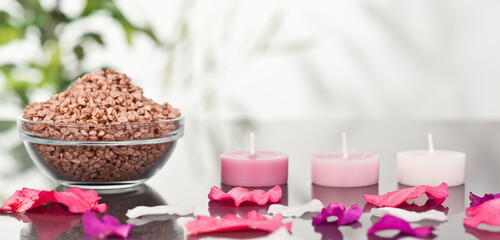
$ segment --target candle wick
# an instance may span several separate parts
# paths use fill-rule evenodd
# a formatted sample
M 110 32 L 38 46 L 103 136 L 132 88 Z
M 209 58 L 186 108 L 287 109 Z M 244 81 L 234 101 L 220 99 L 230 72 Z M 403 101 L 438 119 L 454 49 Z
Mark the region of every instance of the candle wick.
M 347 143 L 347 139 L 346 134 L 344 131 L 342 134 L 342 157 L 345 158 L 343 159 L 348 158 Z
M 428 140 L 429 154 L 434 154 L 434 149 L 433 138 L 431 133 L 429 133 L 428 136 Z
M 251 156 L 255 155 L 255 145 L 254 132 L 250 132 L 250 155 L 253 155 Z

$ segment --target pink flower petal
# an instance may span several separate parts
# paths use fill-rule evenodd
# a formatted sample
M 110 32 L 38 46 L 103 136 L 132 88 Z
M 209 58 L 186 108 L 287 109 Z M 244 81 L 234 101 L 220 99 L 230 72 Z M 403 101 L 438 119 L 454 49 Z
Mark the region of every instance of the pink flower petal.
M 493 226 L 500 226 L 500 214 L 498 214 L 500 211 L 500 197 L 499 199 L 495 199 L 487 201 L 475 207 L 470 207 L 466 209 L 466 216 L 470 218 L 464 219 L 464 225 L 469 227 L 476 228 L 479 224 L 484 223 Z
M 482 197 L 475 195 L 471 192 L 469 194 L 469 198 L 471 201 L 470 206 L 473 207 L 477 206 L 485 202 L 493 199 L 500 198 L 500 193 L 494 194 L 486 194 Z
M 92 211 L 86 211 L 83 215 L 82 222 L 85 234 L 91 236 L 103 239 L 104 238 L 112 236 L 117 236 L 123 238 L 127 238 L 131 230 L 135 225 L 133 224 L 127 224 L 121 225 L 119 221 L 114 217 L 110 215 L 106 215 L 101 218 L 101 221 Z
M 426 227 L 420 227 L 412 228 L 408 222 L 404 220 L 394 216 L 390 215 L 385 215 L 367 231 L 368 234 L 374 234 L 380 231 L 389 230 L 398 230 L 402 233 L 416 237 L 423 238 L 427 237 L 431 234 L 435 227 L 430 226 Z
M 4 202 L 0 208 L 0 211 L 23 212 L 45 204 L 51 202 L 59 203 L 68 207 L 68 211 L 72 213 L 82 213 L 89 210 L 92 210 L 100 213 L 106 211 L 107 208 L 105 204 L 98 204 L 98 200 L 101 199 L 94 190 L 89 190 L 85 191 L 79 188 L 71 188 L 61 192 L 57 192 L 53 190 L 49 191 L 41 191 L 27 188 L 23 188 L 21 191 L 17 190 L 11 197 Z
M 346 210 L 343 204 L 337 203 L 330 203 L 327 207 L 323 208 L 320 213 L 316 217 L 312 217 L 313 221 L 313 225 L 317 225 L 327 221 L 327 218 L 331 216 L 337 216 L 338 218 L 337 223 L 340 225 L 346 225 L 355 222 L 359 220 L 363 212 L 361 208 L 356 205 L 351 206 Z
M 4 202 L 0 208 L 1 211 L 24 212 L 32 208 L 48 203 L 47 199 L 40 199 L 40 191 L 34 189 L 24 188 L 22 190 L 18 190 L 9 198 Z M 47 195 L 42 195 L 43 197 Z
M 448 196 L 448 187 L 446 183 L 443 183 L 438 186 L 434 187 L 423 185 L 418 186 L 411 188 L 402 189 L 387 193 L 383 195 L 364 195 L 367 202 L 378 207 L 395 207 L 405 202 L 409 199 L 417 198 L 425 193 L 429 198 L 433 198 L 438 204 L 442 204 Z
M 187 235 L 195 235 L 204 233 L 228 231 L 249 230 L 247 229 L 273 232 L 281 227 L 286 227 L 290 232 L 291 228 L 291 223 L 282 223 L 282 216 L 279 214 L 269 219 L 264 216 L 259 214 L 255 211 L 251 211 L 246 217 L 240 218 L 233 215 L 227 215 L 223 218 L 219 218 L 204 216 L 198 216 L 197 219 L 187 222 L 185 226 L 186 227 Z
M 276 186 L 268 191 L 261 190 L 257 190 L 249 191 L 248 189 L 240 187 L 236 187 L 232 189 L 226 193 L 214 185 L 207 197 L 211 200 L 219 200 L 232 199 L 237 207 L 244 202 L 253 202 L 260 206 L 264 205 L 269 202 L 271 203 L 275 203 L 281 200 L 282 196 L 282 191 L 280 186 Z

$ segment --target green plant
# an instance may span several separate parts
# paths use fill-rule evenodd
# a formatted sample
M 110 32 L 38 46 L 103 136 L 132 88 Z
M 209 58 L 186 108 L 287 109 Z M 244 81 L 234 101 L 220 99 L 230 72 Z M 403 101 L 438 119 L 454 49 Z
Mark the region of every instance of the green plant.
M 21 11 L 19 15 L 0 10 L 0 46 L 10 44 L 16 40 L 24 39 L 28 32 L 35 32 L 40 44 L 40 48 L 43 53 L 44 59 L 31 59 L 20 64 L 11 62 L 3 63 L 0 67 L 0 72 L 6 81 L 1 94 L 3 98 L 14 99 L 22 107 L 30 103 L 30 93 L 39 88 L 47 89 L 52 92 L 59 92 L 67 88 L 74 79 L 84 73 L 81 66 L 82 61 L 86 58 L 89 46 L 96 45 L 103 47 L 107 44 L 99 32 L 83 32 L 72 45 L 72 51 L 65 51 L 61 46 L 60 38 L 63 29 L 72 27 L 72 23 L 83 20 L 97 14 L 103 14 L 107 15 L 119 24 L 124 32 L 125 40 L 132 45 L 134 33 L 143 33 L 158 44 L 158 39 L 150 26 L 139 26 L 131 22 L 118 7 L 114 0 L 86 0 L 83 9 L 75 16 L 66 15 L 60 8 L 60 0 L 56 0 L 54 7 L 46 10 L 37 0 L 13 0 Z M 36 71 L 40 77 L 34 81 L 16 73 L 25 70 Z M 62 59 L 68 56 L 75 60 L 74 64 L 63 63 Z

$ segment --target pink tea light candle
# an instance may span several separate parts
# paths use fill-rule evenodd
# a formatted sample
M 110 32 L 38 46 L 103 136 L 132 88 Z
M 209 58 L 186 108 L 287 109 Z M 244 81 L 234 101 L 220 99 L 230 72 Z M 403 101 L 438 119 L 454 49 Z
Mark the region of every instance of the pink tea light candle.
M 400 152 L 397 155 L 397 173 L 399 183 L 412 186 L 423 185 L 436 186 L 443 182 L 447 183 L 449 187 L 463 184 L 465 181 L 466 155 L 461 152 L 441 150 L 434 150 L 432 134 L 428 134 L 428 150 L 416 150 Z
M 221 172 L 221 180 L 223 184 L 234 186 L 249 187 L 264 187 L 280 185 L 287 183 L 288 175 L 288 155 L 284 153 L 273 151 L 256 151 L 255 148 L 254 134 L 250 132 L 250 150 L 242 151 L 228 152 L 220 154 Z
M 375 154 L 352 152 L 347 152 L 346 134 L 342 133 L 342 152 L 324 153 L 313 154 L 311 162 L 311 169 L 312 181 L 314 184 L 331 187 L 356 187 L 372 185 L 378 183 L 379 169 L 379 156 Z

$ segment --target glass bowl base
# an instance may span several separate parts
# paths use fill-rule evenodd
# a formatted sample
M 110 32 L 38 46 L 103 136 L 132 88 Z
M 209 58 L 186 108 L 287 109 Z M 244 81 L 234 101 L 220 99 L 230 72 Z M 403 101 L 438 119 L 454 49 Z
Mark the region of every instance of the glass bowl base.
M 64 181 L 58 180 L 57 182 L 62 185 L 69 188 L 72 187 L 78 187 L 84 189 L 92 189 L 102 193 L 110 193 L 121 192 L 134 191 L 139 185 L 143 184 L 146 180 L 134 180 L 128 181 L 106 182 L 86 182 L 68 181 Z

